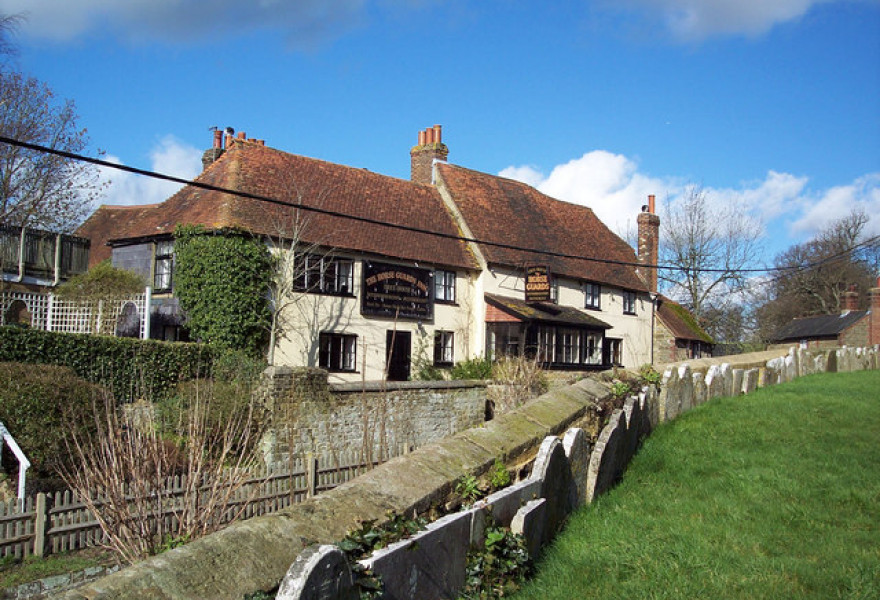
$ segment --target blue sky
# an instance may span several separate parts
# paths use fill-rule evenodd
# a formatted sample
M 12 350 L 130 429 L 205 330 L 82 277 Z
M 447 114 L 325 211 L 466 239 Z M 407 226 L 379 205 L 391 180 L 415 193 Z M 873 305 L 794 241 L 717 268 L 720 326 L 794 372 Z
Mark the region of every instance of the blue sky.
M 765 262 L 792 243 L 804 241 L 824 225 L 858 206 L 872 215 L 871 232 L 880 235 L 880 0 L 606 0 L 557 2 L 428 0 L 259 0 L 0 0 L 0 12 L 27 14 L 18 34 L 18 67 L 50 85 L 59 96 L 73 99 L 95 149 L 124 164 L 192 177 L 200 170 L 200 153 L 211 144 L 210 126 L 232 127 L 279 149 L 405 178 L 409 176 L 409 151 L 420 129 L 441 123 L 453 164 L 522 179 L 559 198 L 589 205 L 615 231 L 624 232 L 649 193 L 675 200 L 689 183 L 702 185 L 716 204 L 734 203 L 761 223 L 765 233 Z M 166 184 L 112 172 L 106 203 L 140 204 L 161 201 L 172 191 Z

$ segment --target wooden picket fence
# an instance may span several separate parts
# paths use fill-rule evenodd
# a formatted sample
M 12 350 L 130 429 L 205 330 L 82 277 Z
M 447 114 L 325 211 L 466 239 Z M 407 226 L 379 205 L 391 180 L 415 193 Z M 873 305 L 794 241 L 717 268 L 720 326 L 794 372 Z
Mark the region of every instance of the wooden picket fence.
M 11 556 L 18 558 L 30 555 L 41 556 L 101 545 L 104 541 L 104 534 L 95 516 L 71 490 L 46 494 L 40 493 L 21 502 L 14 500 L 0 504 L 0 558 Z M 283 465 L 252 474 L 237 491 L 221 511 L 221 523 L 227 522 L 230 516 L 240 512 L 243 519 L 277 511 L 321 492 L 332 489 L 377 466 L 381 460 L 366 461 L 358 454 L 308 455 L 294 459 L 292 465 Z M 163 492 L 166 498 L 182 500 L 186 482 L 184 477 L 176 476 L 167 480 Z M 408 446 L 392 449 L 386 460 L 409 451 Z M 174 509 L 163 511 L 162 517 L 174 520 Z

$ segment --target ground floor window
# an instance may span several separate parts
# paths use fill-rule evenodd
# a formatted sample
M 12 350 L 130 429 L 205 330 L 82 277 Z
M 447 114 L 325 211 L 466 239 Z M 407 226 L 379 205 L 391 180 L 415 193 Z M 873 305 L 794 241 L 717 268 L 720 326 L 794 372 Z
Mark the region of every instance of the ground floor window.
M 523 354 L 535 358 L 548 368 L 573 368 L 585 366 L 603 366 L 603 332 L 573 327 L 542 325 L 487 323 L 487 353 L 493 360 L 505 355 L 518 355 Z
M 357 335 L 330 333 L 321 333 L 319 341 L 319 366 L 331 372 L 355 371 L 356 363 Z
M 445 331 L 436 331 L 434 338 L 434 366 L 452 366 L 454 359 L 454 336 L 453 332 Z
M 606 362 L 611 365 L 622 366 L 622 339 L 614 338 L 606 338 L 604 339 L 607 357 Z

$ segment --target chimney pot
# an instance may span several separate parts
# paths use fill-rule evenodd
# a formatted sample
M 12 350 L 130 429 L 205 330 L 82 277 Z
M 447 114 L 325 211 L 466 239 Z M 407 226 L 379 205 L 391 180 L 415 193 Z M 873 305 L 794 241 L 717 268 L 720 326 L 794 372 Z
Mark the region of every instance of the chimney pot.
M 215 130 L 213 133 L 213 143 L 212 147 L 215 149 L 220 149 L 222 146 L 222 132 L 219 130 Z
M 238 139 L 242 140 L 246 140 L 247 138 L 246 133 L 243 131 L 242 131 L 237 134 L 238 135 Z
M 433 127 L 433 134 L 434 142 L 439 144 L 441 141 L 442 132 L 441 125 L 437 124 L 436 123 Z
M 426 134 L 425 130 L 420 130 L 418 134 L 418 145 L 423 147 L 426 143 Z
M 651 194 L 652 195 L 648 195 L 648 211 L 652 214 L 656 214 L 655 211 L 655 195 Z
M 428 128 L 425 130 L 426 138 L 426 144 L 430 144 L 434 143 L 434 131 L 432 128 Z

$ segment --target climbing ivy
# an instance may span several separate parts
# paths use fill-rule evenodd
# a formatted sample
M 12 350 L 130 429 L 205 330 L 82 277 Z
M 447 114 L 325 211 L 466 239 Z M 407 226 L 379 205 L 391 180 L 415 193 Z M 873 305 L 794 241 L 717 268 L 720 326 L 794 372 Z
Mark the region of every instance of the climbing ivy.
M 234 230 L 207 231 L 198 226 L 178 226 L 175 232 L 175 263 L 174 284 L 175 292 L 186 315 L 186 324 L 194 338 L 224 347 L 257 353 L 265 341 L 269 320 L 267 295 L 272 269 L 271 256 L 266 246 L 245 232 Z

